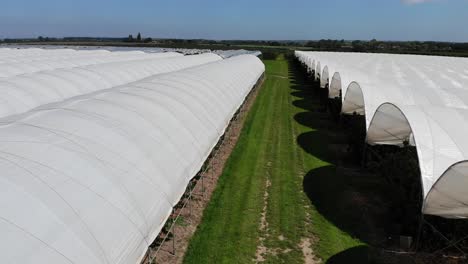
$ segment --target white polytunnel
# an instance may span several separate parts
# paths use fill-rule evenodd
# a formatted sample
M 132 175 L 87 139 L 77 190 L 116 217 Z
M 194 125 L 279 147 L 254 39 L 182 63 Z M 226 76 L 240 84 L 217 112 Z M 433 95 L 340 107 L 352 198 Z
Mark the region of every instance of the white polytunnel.
M 137 81 L 153 75 L 175 71 L 215 61 L 221 60 L 220 56 L 210 53 L 198 55 L 181 56 L 166 58 L 155 58 L 151 59 L 114 62 L 64 69 L 58 69 L 19 75 L 8 78 L 0 78 L 0 89 L 2 89 L 2 96 L 0 99 L 0 118 L 28 111 L 36 107 L 46 104 L 61 101 L 76 96 L 81 95 L 103 89 L 107 89 Z
M 133 83 L 96 91 L 60 102 L 45 105 L 7 119 L 0 119 L 0 204 L 0 231 L 2 235 L 0 257 L 4 263 L 81 263 L 85 264 L 102 263 L 139 263 L 168 218 L 174 205 L 179 201 L 191 179 L 195 176 L 226 129 L 231 119 L 253 87 L 257 84 L 265 69 L 261 61 L 253 55 L 241 55 L 170 73 L 156 75 Z
M 365 113 L 365 107 L 364 96 L 361 88 L 359 84 L 355 82 L 353 82 L 349 84 L 343 103 L 342 109 L 342 113 L 347 114 L 351 114 L 364 115 Z
M 35 48 L 7 49 L 0 47 L 0 65 L 6 63 L 11 63 L 32 62 L 46 60 L 53 61 L 70 59 L 82 57 L 87 57 L 91 59 L 96 59 L 100 57 L 114 57 L 118 58 L 126 56 L 141 57 L 141 58 L 148 57 L 151 53 L 163 55 L 165 53 L 175 53 L 173 52 L 162 52 L 164 51 L 150 53 L 139 50 L 118 50 L 114 51 L 98 49 L 88 50 L 82 50 L 77 48 L 72 49 L 68 48 L 49 49 Z
M 295 53 L 300 62 L 304 64 L 306 66 L 308 73 L 313 73 L 315 77 L 315 72 L 316 68 L 315 65 L 315 61 L 312 57 L 308 56 L 299 56 L 299 54 L 302 54 L 298 51 L 295 52 Z
M 329 92 L 329 98 L 336 98 L 340 97 L 342 89 L 341 83 L 341 77 L 339 72 L 335 72 L 330 83 Z
M 111 53 L 107 51 L 79 51 L 72 49 L 59 49 L 55 50 L 32 48 L 26 49 L 12 49 L 8 51 L 4 52 L 0 52 L 0 64 L 6 63 L 27 62 L 42 60 L 46 58 L 51 60 L 58 59 L 64 59 L 71 58 L 84 55 L 101 56 L 109 55 Z M 138 54 L 133 52 L 133 56 L 134 55 Z
M 321 65 L 319 60 L 317 63 L 316 61 L 315 70 L 315 79 L 319 81 L 320 81 L 321 75 Z
M 182 56 L 182 54 L 173 52 L 161 53 L 138 53 L 136 54 L 132 52 L 112 52 L 98 53 L 91 51 L 77 51 L 78 53 L 71 56 L 56 58 L 52 58 L 46 55 L 41 57 L 37 60 L 31 61 L 20 61 L 16 62 L 0 63 L 0 78 L 6 78 L 18 75 L 42 71 L 58 69 L 73 68 L 83 66 L 100 64 L 114 62 L 122 62 L 127 61 L 175 57 Z
M 306 63 L 308 71 L 311 73 L 315 73 L 315 63 L 312 58 L 309 58 L 309 59 Z
M 306 68 L 307 72 L 311 73 L 310 72 L 310 69 L 311 71 L 310 67 L 307 66 L 311 63 L 309 62 L 310 58 L 306 58 L 306 60 L 300 62 L 302 62 L 305 66 L 306 64 Z
M 300 58 L 305 57 L 299 60 L 307 60 L 307 58 L 311 58 L 315 63 L 311 66 L 316 70 L 316 63 L 320 62 L 322 65 L 322 67 L 327 66 L 328 70 L 329 76 L 333 76 L 338 72 L 340 77 L 339 79 L 340 83 L 337 83 L 338 80 L 335 80 L 334 88 L 332 88 L 330 82 L 330 98 L 335 98 L 334 94 L 335 95 L 340 93 L 340 90 L 336 90 L 332 92 L 337 87 L 344 89 L 341 93 L 344 96 L 348 84 L 355 80 L 354 72 L 357 69 L 365 68 L 365 66 L 372 62 L 373 58 L 362 58 L 356 61 L 346 56 L 346 53 L 318 52 L 313 52 L 313 57 L 311 52 L 296 51 L 296 56 Z M 329 59 L 334 63 L 327 63 Z
M 321 77 L 320 82 L 320 87 L 323 88 L 327 88 L 328 85 L 329 87 L 329 76 L 328 67 L 326 66 L 324 66 Z
M 342 94 L 342 114 L 357 114 L 366 116 L 367 142 L 372 145 L 391 145 L 402 146 L 407 144 L 416 146 L 421 176 L 424 199 L 422 213 L 436 215 L 448 218 L 468 218 L 468 173 L 467 169 L 468 153 L 468 74 L 468 58 L 408 55 L 323 52 L 296 52 L 297 57 L 310 57 L 321 63 L 323 67 L 328 66 L 330 75 L 339 73 L 340 85 L 343 89 Z M 339 92 L 333 87 L 340 87 L 332 80 L 330 92 L 334 91 L 330 98 Z

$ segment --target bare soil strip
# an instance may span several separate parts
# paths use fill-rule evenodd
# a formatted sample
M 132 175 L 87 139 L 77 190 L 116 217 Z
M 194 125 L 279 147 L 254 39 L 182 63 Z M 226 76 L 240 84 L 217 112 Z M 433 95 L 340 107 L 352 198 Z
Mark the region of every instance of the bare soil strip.
M 255 263 L 265 262 L 265 256 L 268 252 L 268 248 L 264 245 L 264 241 L 265 241 L 268 229 L 268 223 L 266 218 L 268 205 L 269 189 L 270 185 L 271 187 L 271 182 L 267 177 L 266 182 L 266 186 L 263 199 L 264 199 L 264 205 L 261 216 L 260 223 L 260 229 L 263 234 L 259 239 L 259 244 L 256 251 L 256 256 Z

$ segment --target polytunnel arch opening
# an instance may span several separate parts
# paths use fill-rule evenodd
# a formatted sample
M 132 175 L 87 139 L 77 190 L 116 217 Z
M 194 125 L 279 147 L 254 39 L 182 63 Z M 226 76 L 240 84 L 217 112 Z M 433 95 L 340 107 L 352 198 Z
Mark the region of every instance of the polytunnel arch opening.
M 305 76 L 313 81 L 315 80 L 315 61 L 313 60 L 309 60 L 308 58 L 298 57 L 300 56 L 295 56 L 293 60 L 298 67 L 296 68 L 302 72 L 303 76 Z
M 340 72 L 335 72 L 330 83 L 330 85 L 328 91 L 328 98 L 329 110 L 335 120 L 338 120 L 339 118 L 342 107 L 342 96 L 341 81 L 341 77 L 339 73 Z
M 466 193 L 466 187 L 468 184 L 468 160 L 464 160 L 451 165 L 437 180 L 432 186 L 426 195 L 424 202 L 422 211 L 424 215 L 425 223 L 430 223 L 430 229 L 426 227 L 422 235 L 422 239 L 431 241 L 431 247 L 426 246 L 431 250 L 443 248 L 448 248 L 453 250 L 448 254 L 461 254 L 465 255 L 468 248 L 468 219 L 468 199 Z M 456 248 L 450 247 L 455 244 Z
M 410 236 L 414 237 L 418 235 L 418 229 L 420 224 L 421 210 L 423 202 L 423 196 L 422 181 L 416 144 L 411 126 L 403 111 L 392 103 L 385 103 L 378 107 L 370 123 L 367 134 L 364 161 L 365 167 L 376 175 L 386 187 L 385 196 L 385 200 L 387 208 L 390 212 L 391 222 L 400 227 L 396 230 L 401 235 Z
M 311 65 L 312 65 L 312 61 L 309 59 L 307 59 L 305 64 L 302 66 L 305 66 L 306 69 L 308 74 L 312 74 L 310 73 L 314 70 Z
M 321 76 L 319 80 L 319 97 L 320 103 L 324 112 L 327 110 L 328 103 L 329 85 L 329 75 L 328 66 L 325 66 L 323 69 Z
M 325 66 L 322 71 L 321 77 L 320 80 L 320 84 L 321 88 L 327 88 L 328 85 L 329 87 L 329 73 L 328 66 Z
M 430 215 L 435 215 L 455 219 L 464 219 L 468 218 L 468 197 L 466 194 L 466 186 L 468 186 L 468 160 L 464 160 L 451 165 L 439 178 L 428 192 L 424 204 L 423 213 Z
M 320 62 L 317 62 L 316 65 L 315 70 L 316 68 L 315 73 L 315 81 L 319 84 L 320 84 L 321 76 L 321 66 Z
M 315 82 L 316 74 L 316 63 L 314 59 L 309 67 L 310 69 L 310 77 L 313 82 Z
M 349 115 L 359 115 L 364 116 L 365 114 L 365 104 L 363 92 L 359 83 L 355 82 L 351 82 L 348 87 L 343 101 L 343 105 L 341 110 L 342 114 Z
M 365 105 L 364 98 L 362 90 L 360 86 L 357 82 L 352 82 L 348 87 L 342 104 L 341 113 L 341 121 L 347 129 L 348 133 L 349 151 L 354 159 L 355 162 L 360 162 L 363 154 L 365 144 L 366 130 L 366 126 Z

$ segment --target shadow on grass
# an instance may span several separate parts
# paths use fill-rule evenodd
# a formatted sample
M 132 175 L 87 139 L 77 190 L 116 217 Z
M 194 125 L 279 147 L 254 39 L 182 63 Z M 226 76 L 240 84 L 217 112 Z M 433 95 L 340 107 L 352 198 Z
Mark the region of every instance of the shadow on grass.
M 335 124 L 330 122 L 330 119 L 326 113 L 310 112 L 302 112 L 295 115 L 294 118 L 298 123 L 308 127 L 311 128 L 318 130 L 325 130 L 324 132 L 326 132 L 326 130 L 329 130 L 336 128 L 338 126 Z
M 323 161 L 328 162 L 332 162 L 334 158 L 327 150 L 328 142 L 325 135 L 322 131 L 312 131 L 300 134 L 297 138 L 297 142 L 300 147 L 305 151 L 310 154 L 318 158 Z
M 311 169 L 303 178 L 303 189 L 319 213 L 341 230 L 366 243 L 375 244 L 383 235 L 383 231 L 376 228 L 375 219 L 380 219 L 380 212 L 379 208 L 375 208 L 376 201 L 369 201 L 369 197 L 373 197 L 373 189 L 366 186 L 372 186 L 376 182 L 366 183 L 369 177 L 364 179 L 364 182 L 357 182 L 352 179 L 358 178 L 352 170 L 348 171 L 334 165 L 338 158 L 339 151 L 346 152 L 346 136 L 337 123 L 332 120 L 330 114 L 323 111 L 323 107 L 320 103 L 317 83 L 312 84 L 291 62 L 289 74 L 292 81 L 292 87 L 291 95 L 297 98 L 291 103 L 302 111 L 293 116 L 297 123 L 312 129 L 312 131 L 304 132 L 297 137 L 297 143 L 304 151 L 332 165 Z M 339 253 L 328 259 L 325 263 L 368 263 L 368 246 L 361 246 L 348 249 Z
M 330 165 L 315 168 L 307 172 L 303 180 L 303 189 L 319 214 L 341 231 L 367 244 L 362 246 L 355 246 L 356 244 L 349 244 L 350 248 L 344 249 L 324 261 L 328 264 L 355 263 L 399 263 L 403 264 L 424 263 L 442 263 L 440 258 L 431 257 L 431 261 L 415 262 L 413 256 L 396 254 L 380 249 L 385 248 L 399 248 L 399 236 L 406 223 L 398 218 L 401 203 L 395 201 L 395 189 L 387 184 L 382 175 L 369 172 L 356 166 L 361 160 L 362 156 L 361 151 L 355 151 L 348 142 L 360 142 L 355 138 L 360 138 L 359 124 L 365 121 L 347 119 L 343 120 L 341 125 L 334 121 L 332 115 L 323 110 L 324 103 L 320 89 L 310 78 L 306 78 L 304 73 L 294 62 L 290 62 L 289 77 L 292 81 L 291 94 L 294 98 L 292 104 L 300 110 L 293 118 L 297 123 L 312 129 L 299 135 L 296 140 L 299 146 L 306 152 Z M 341 244 L 342 235 L 327 231 L 328 226 L 324 226 L 323 233 L 330 236 L 323 239 L 330 243 Z M 358 124 L 355 131 L 349 124 L 351 122 Z M 395 163 L 400 173 L 403 166 Z M 402 175 L 412 175 L 412 173 L 405 173 Z M 341 245 L 336 248 L 347 248 Z
M 357 246 L 359 247 L 354 247 L 341 252 L 329 258 L 326 264 L 367 264 L 374 263 L 369 260 L 369 248 L 366 246 Z
M 381 238 L 385 236 L 383 227 L 380 229 L 377 223 L 382 223 L 386 222 L 382 218 L 386 212 L 384 208 L 376 206 L 379 202 L 378 194 L 379 190 L 374 190 L 375 181 L 366 179 L 354 179 L 355 176 L 332 165 L 310 170 L 303 179 L 303 187 L 305 192 L 320 214 L 324 216 L 337 227 L 354 237 L 358 238 L 362 241 L 374 245 L 379 244 Z

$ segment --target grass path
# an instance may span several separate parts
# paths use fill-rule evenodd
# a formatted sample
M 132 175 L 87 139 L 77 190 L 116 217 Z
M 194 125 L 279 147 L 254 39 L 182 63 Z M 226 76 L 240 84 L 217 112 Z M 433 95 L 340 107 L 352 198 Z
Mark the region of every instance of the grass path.
M 264 263 L 304 263 L 304 250 L 301 245 L 307 245 L 304 239 L 312 243 L 313 253 L 325 261 L 332 256 L 346 249 L 357 246 L 360 242 L 352 238 L 319 214 L 305 192 L 304 177 L 320 167 L 331 167 L 321 155 L 326 147 L 326 138 L 314 137 L 304 143 L 299 140 L 304 135 L 316 131 L 313 126 L 298 119 L 311 106 L 318 103 L 309 97 L 308 88 L 290 63 L 282 57 L 277 60 L 265 61 L 267 77 L 265 83 L 248 115 L 238 142 L 228 161 L 210 202 L 204 213 L 203 220 L 191 241 L 183 263 L 255 263 L 260 245 L 265 247 L 262 257 Z M 261 226 L 262 212 L 266 212 L 266 227 Z M 316 151 L 307 151 L 308 147 Z

